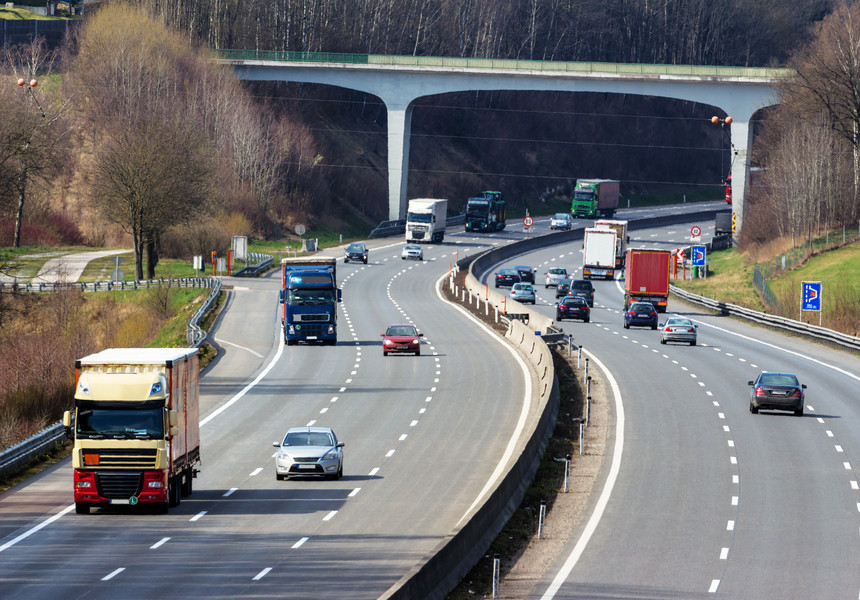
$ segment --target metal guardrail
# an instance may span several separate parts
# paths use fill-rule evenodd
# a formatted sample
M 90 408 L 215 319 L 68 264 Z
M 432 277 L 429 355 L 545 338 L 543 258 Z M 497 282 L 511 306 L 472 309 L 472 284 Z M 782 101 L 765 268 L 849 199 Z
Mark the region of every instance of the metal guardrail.
M 31 460 L 48 452 L 54 448 L 65 439 L 65 430 L 62 423 L 57 423 L 0 453 L 0 478 L 4 478 L 18 471 L 29 464 Z
M 249 253 L 248 256 L 249 261 L 247 265 L 231 275 L 236 277 L 251 276 L 255 276 L 270 266 L 274 259 L 272 255 L 260 253 Z
M 215 285 L 213 285 L 212 290 L 205 301 L 198 309 L 192 317 L 187 327 L 187 339 L 189 346 L 200 348 L 207 336 L 207 332 L 201 329 L 198 324 L 209 310 L 220 293 L 222 287 L 222 283 L 220 279 L 215 279 Z
M 189 288 L 206 287 L 212 287 L 212 277 L 192 277 L 190 278 L 162 278 L 150 280 L 123 281 L 119 282 L 109 281 L 51 283 L 44 282 L 40 283 L 27 282 L 23 283 L 0 282 L 0 292 L 51 292 L 75 289 L 85 292 L 146 289 L 161 286 Z
M 736 316 L 769 326 L 830 343 L 852 350 L 860 350 L 860 337 L 851 336 L 829 329 L 778 316 L 763 313 L 732 304 L 711 299 L 691 293 L 670 284 L 670 291 L 681 298 L 693 303 L 719 312 L 725 315 Z

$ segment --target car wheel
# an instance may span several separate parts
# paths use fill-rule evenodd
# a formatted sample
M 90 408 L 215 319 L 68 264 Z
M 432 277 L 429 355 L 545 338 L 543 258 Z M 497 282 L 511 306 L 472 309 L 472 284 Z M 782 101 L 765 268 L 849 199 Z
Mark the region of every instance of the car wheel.
M 656 330 L 658 328 L 656 324 L 654 325 L 652 325 L 651 328 L 652 330 Z
M 753 414 L 758 414 L 759 410 L 757 407 L 755 407 L 753 403 L 750 403 L 749 407 L 749 411 Z
M 383 351 L 383 356 L 388 356 L 388 352 L 387 351 Z
M 802 417 L 804 413 L 804 410 L 802 406 L 800 408 L 795 410 L 794 413 L 795 416 Z
M 630 327 L 628 323 L 624 323 L 623 327 L 626 329 L 630 329 L 628 328 Z
M 419 260 L 423 261 L 423 257 L 419 257 Z
M 696 346 L 697 342 L 694 340 L 690 342 L 690 346 Z
M 406 257 L 404 256 L 400 257 L 403 259 L 401 260 L 406 260 Z
M 557 315 L 556 317 L 556 321 L 560 321 L 559 322 L 563 321 L 563 317 L 561 315 Z
M 667 343 L 665 339 L 661 338 L 660 343 L 664 345 Z
M 276 472 L 276 479 L 279 481 L 283 481 L 285 478 L 285 476 L 281 474 L 277 474 Z
M 420 356 L 420 350 L 416 350 L 414 353 L 415 356 Z
M 349 259 L 348 258 L 344 258 L 344 262 L 345 264 L 349 262 Z
M 363 264 L 367 264 L 368 262 L 366 258 L 363 262 L 365 263 Z
M 590 322 L 590 318 L 586 318 L 582 321 L 585 323 L 589 323 Z

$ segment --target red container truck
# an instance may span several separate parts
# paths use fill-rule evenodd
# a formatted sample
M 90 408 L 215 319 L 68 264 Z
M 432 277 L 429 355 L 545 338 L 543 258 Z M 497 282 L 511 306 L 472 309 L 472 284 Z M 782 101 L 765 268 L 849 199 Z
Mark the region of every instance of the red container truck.
M 626 255 L 625 270 L 625 288 L 624 307 L 625 311 L 632 302 L 651 302 L 659 313 L 666 313 L 669 290 L 670 267 L 672 255 L 669 250 L 643 249 L 628 249 Z

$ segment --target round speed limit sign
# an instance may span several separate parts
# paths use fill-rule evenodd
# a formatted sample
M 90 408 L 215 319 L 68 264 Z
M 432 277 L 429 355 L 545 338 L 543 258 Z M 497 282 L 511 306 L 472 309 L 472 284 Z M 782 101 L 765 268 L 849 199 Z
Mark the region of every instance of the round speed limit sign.
M 701 235 L 701 230 L 699 226 L 693 226 L 691 229 L 691 235 L 697 237 Z
M 534 222 L 533 218 L 529 216 L 527 216 L 523 218 L 523 226 L 527 228 L 532 226 Z

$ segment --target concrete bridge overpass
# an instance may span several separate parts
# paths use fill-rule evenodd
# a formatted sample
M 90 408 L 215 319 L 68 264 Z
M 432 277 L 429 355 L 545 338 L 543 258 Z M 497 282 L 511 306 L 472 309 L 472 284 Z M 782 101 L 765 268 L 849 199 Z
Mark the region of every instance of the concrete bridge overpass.
M 719 108 L 733 118 L 729 133 L 736 156 L 732 167 L 733 199 L 739 233 L 742 223 L 744 198 L 749 179 L 750 120 L 757 110 L 776 103 L 773 84 L 791 73 L 784 69 L 513 60 L 290 52 L 221 50 L 219 54 L 223 61 L 233 66 L 240 80 L 281 81 L 326 84 L 365 92 L 380 97 L 388 110 L 389 219 L 405 218 L 407 203 L 406 195 L 412 103 L 421 97 L 454 92 L 500 90 L 535 91 L 598 92 L 666 97 L 705 104 Z

